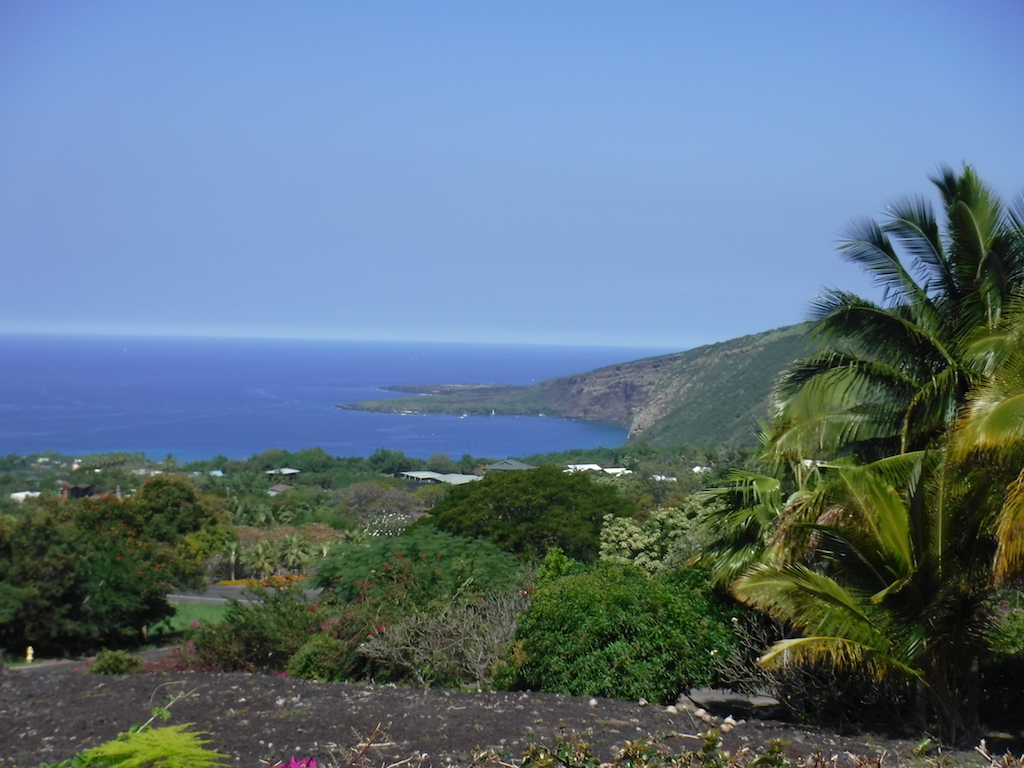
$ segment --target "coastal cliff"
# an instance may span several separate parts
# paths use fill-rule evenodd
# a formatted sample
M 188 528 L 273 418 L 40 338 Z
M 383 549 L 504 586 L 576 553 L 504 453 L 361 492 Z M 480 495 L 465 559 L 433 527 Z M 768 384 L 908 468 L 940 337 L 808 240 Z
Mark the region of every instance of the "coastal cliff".
M 553 378 L 531 386 L 480 386 L 472 385 L 394 386 L 392 390 L 415 393 L 416 397 L 368 401 L 338 406 L 358 410 L 386 412 L 519 415 L 544 415 L 614 424 L 629 430 L 629 441 L 643 440 L 655 445 L 689 444 L 752 445 L 758 422 L 767 418 L 767 399 L 775 378 L 789 363 L 807 354 L 806 323 L 703 346 L 682 352 L 608 366 L 588 372 Z

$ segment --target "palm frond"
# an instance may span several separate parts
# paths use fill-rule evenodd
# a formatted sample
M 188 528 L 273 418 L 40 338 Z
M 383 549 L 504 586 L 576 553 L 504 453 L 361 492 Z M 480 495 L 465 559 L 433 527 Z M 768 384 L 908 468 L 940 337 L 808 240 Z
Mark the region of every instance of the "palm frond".
M 882 361 L 908 370 L 915 369 L 930 371 L 950 360 L 951 354 L 946 348 L 944 339 L 948 334 L 948 321 L 937 312 L 922 312 L 919 306 L 902 313 L 891 308 L 882 308 L 853 295 L 840 292 L 825 292 L 814 301 L 815 324 L 810 333 L 817 342 L 827 345 L 825 352 L 835 351 Z
M 957 456 L 963 457 L 973 452 L 988 452 L 997 451 L 1005 453 L 1013 446 L 1024 446 L 1024 389 L 1016 394 L 996 399 L 990 399 L 979 397 L 973 400 L 968 407 L 963 425 L 956 434 L 953 442 Z
M 994 559 L 993 571 L 997 581 L 1004 583 L 1024 571 L 1024 468 L 1006 489 L 1004 501 L 998 515 L 996 526 L 998 546 Z
M 972 376 L 968 371 L 956 364 L 950 364 L 924 383 L 913 396 L 906 409 L 901 430 L 901 441 L 904 451 L 914 449 L 930 442 L 956 420 L 961 405 L 970 386 Z
M 926 293 L 945 293 L 955 286 L 955 279 L 943 249 L 939 228 L 931 205 L 924 197 L 916 196 L 902 199 L 889 206 L 890 219 L 883 228 L 887 232 L 895 235 L 899 242 L 914 258 L 916 263 L 927 276 L 922 286 Z
M 882 289 L 885 302 L 923 301 L 927 298 L 923 290 L 914 280 L 901 261 L 886 233 L 877 223 L 871 220 L 862 220 L 851 225 L 843 232 L 844 242 L 840 249 L 844 258 L 861 266 L 872 274 L 876 282 Z
M 793 565 L 776 568 L 763 563 L 738 580 L 732 591 L 739 600 L 765 611 L 774 617 L 802 630 L 814 633 L 842 634 L 863 643 L 870 640 L 875 644 L 888 644 L 868 613 L 868 606 L 831 578 L 802 565 Z
M 900 493 L 877 472 L 869 468 L 849 468 L 840 474 L 850 498 L 875 540 L 878 547 L 893 564 L 893 576 L 903 576 L 910 572 L 913 566 L 914 555 L 910 538 L 910 523 L 908 510 Z
M 784 639 L 776 642 L 760 657 L 759 663 L 767 667 L 776 667 L 798 664 L 824 662 L 833 664 L 839 667 L 862 668 L 879 680 L 894 672 L 914 678 L 922 678 L 923 670 L 877 649 L 842 637 L 812 636 Z

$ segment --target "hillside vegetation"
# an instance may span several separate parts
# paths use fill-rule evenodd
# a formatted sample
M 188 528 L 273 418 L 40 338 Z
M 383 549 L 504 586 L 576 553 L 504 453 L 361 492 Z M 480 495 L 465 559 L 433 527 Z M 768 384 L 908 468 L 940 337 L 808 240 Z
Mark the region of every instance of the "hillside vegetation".
M 795 360 L 808 354 L 807 324 L 800 324 L 708 345 L 673 354 L 648 358 L 547 380 L 531 386 L 484 386 L 453 384 L 392 386 L 390 390 L 413 393 L 417 396 L 365 401 L 338 407 L 377 412 L 447 413 L 451 414 L 542 415 L 607 423 L 629 429 L 629 441 L 643 440 L 657 447 L 682 444 L 732 446 L 753 445 L 756 425 L 767 418 L 768 394 L 777 375 Z

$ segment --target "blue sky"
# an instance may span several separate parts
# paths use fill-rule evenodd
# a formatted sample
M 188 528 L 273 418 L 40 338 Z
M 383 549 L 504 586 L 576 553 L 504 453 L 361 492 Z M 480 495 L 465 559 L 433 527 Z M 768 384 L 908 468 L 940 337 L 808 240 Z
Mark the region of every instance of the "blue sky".
M 0 258 L 4 279 L 0 332 L 66 332 L 646 345 L 683 348 L 798 322 L 825 285 L 871 293 L 869 282 L 835 253 L 841 231 L 853 218 L 879 215 L 887 201 L 905 194 L 930 194 L 929 176 L 939 164 L 970 164 L 1007 199 L 1024 190 L 1024 7 L 1016 0 L 844 2 L 435 2 L 45 1 L 0 3 Z

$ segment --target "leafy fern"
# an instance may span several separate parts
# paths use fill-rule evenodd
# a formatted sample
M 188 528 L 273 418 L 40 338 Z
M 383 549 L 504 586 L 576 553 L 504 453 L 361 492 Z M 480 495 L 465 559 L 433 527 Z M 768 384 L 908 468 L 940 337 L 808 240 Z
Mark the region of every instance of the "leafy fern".
M 199 739 L 199 734 L 184 731 L 191 723 L 157 728 L 152 728 L 123 734 L 118 738 L 82 753 L 85 766 L 108 766 L 112 768 L 208 768 L 225 765 L 220 759 L 226 756 L 201 746 L 209 741 Z

